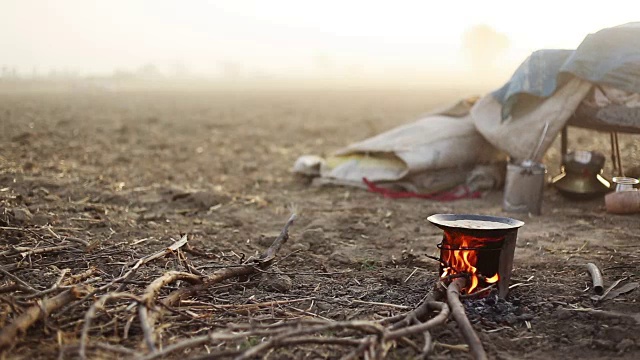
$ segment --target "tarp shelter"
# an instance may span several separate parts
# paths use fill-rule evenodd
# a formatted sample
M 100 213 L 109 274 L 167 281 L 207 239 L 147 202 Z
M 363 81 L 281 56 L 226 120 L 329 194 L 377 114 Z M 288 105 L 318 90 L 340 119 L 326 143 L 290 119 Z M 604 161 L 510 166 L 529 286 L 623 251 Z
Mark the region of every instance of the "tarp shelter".
M 379 185 L 398 188 L 419 193 L 428 193 L 453 188 L 462 184 L 475 191 L 500 186 L 504 175 L 504 166 L 507 156 L 515 161 L 531 160 L 540 161 L 558 134 L 567 124 L 595 128 L 602 126 L 610 131 L 640 132 L 640 23 L 630 23 L 589 34 L 576 50 L 537 50 L 519 66 L 511 78 L 503 87 L 477 100 L 467 99 L 443 111 L 436 112 L 422 119 L 348 146 L 327 159 L 302 157 L 294 166 L 294 172 L 319 175 L 318 183 L 364 186 L 363 177 Z

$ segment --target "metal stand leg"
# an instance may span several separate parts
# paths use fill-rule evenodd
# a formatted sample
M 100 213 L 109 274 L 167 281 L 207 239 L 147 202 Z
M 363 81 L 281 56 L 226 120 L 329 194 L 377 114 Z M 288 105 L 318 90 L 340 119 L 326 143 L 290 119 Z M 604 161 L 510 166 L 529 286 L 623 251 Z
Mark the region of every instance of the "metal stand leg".
M 613 172 L 616 173 L 618 169 L 617 162 L 616 153 L 616 149 L 614 136 L 614 132 L 610 132 L 611 155 L 611 159 L 613 168 Z
M 561 163 L 565 162 L 564 161 L 565 155 L 566 155 L 568 151 L 567 147 L 568 137 L 568 127 L 566 126 L 562 128 L 561 137 Z
M 612 132 L 615 146 L 615 154 L 617 161 L 618 175 L 622 177 L 623 175 L 624 177 L 624 173 L 621 161 L 620 151 L 619 146 L 618 136 L 617 132 Z

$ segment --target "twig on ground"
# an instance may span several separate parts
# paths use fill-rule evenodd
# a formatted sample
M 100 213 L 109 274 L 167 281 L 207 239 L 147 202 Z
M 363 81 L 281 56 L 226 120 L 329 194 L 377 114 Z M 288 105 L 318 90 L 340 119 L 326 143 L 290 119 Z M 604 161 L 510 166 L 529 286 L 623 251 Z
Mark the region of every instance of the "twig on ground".
M 13 274 L 7 271 L 4 267 L 0 265 L 0 272 L 11 279 L 18 284 L 32 292 L 33 292 L 35 293 L 39 291 L 33 287 L 32 286 Z
M 155 346 L 153 336 L 153 329 L 154 325 L 152 321 L 150 321 L 148 314 L 149 309 L 153 309 L 155 298 L 158 292 L 165 286 L 176 281 L 181 280 L 186 281 L 192 284 L 202 284 L 202 277 L 184 272 L 170 271 L 155 279 L 145 290 L 139 302 L 139 307 L 138 312 L 145 339 L 146 344 L 149 351 L 155 351 Z
M 296 215 L 292 214 L 285 224 L 281 232 L 271 245 L 261 256 L 256 259 L 251 258 L 242 263 L 243 266 L 230 268 L 224 268 L 216 271 L 207 277 L 201 280 L 199 284 L 193 285 L 189 287 L 179 289 L 172 292 L 162 301 L 163 308 L 155 308 L 153 312 L 147 316 L 147 323 L 150 331 L 153 331 L 156 322 L 163 314 L 164 308 L 176 306 L 184 297 L 190 296 L 202 290 L 210 288 L 211 286 L 231 278 L 248 275 L 257 272 L 256 269 L 264 270 L 270 266 L 283 245 L 285 244 L 289 237 L 288 229 L 296 219 Z M 145 308 L 149 309 L 149 298 L 145 296 Z M 157 279 L 153 283 L 161 280 Z
M 171 253 L 187 243 L 187 238 L 185 234 L 179 241 L 166 248 L 151 255 L 140 258 L 131 269 L 121 276 L 112 280 L 108 283 L 100 287 L 95 289 L 78 301 L 63 309 L 60 313 L 61 315 L 67 312 L 99 293 L 109 288 L 117 283 L 123 282 L 133 276 L 139 267 L 151 261 Z M 121 293 L 126 285 L 126 282 L 120 285 L 116 291 Z
M 188 243 L 187 235 L 184 235 L 181 239 L 172 244 L 168 247 L 155 253 L 145 257 L 139 259 L 129 271 L 116 280 L 120 281 L 125 280 L 129 280 L 137 271 L 139 267 L 149 262 L 159 258 L 163 257 L 176 251 Z M 123 291 L 126 284 L 122 283 L 116 291 L 118 292 Z
M 49 289 L 45 290 L 22 297 L 20 297 L 21 299 L 26 300 L 38 297 L 41 297 L 57 290 L 60 288 L 63 280 L 66 275 L 70 270 L 71 269 L 63 269 L 58 279 L 57 280 Z
M 46 317 L 60 308 L 65 305 L 80 297 L 86 293 L 86 288 L 82 287 L 74 287 L 63 292 L 52 298 L 44 298 L 37 304 L 30 307 L 10 324 L 4 327 L 0 332 L 0 351 L 4 350 L 15 344 L 17 336 L 26 332 L 26 330 L 38 320 Z
M 446 303 L 440 302 L 428 302 L 427 304 L 428 308 L 440 310 L 439 314 L 435 317 L 423 323 L 416 319 L 417 324 L 415 325 L 392 331 L 384 335 L 383 341 L 391 341 L 403 337 L 424 332 L 436 326 L 444 324 L 449 315 L 450 310 Z
M 451 310 L 452 316 L 458 325 L 463 336 L 470 348 L 471 354 L 475 360 L 486 360 L 487 358 L 484 348 L 465 313 L 465 309 L 459 299 L 462 290 L 465 286 L 467 282 L 466 279 L 459 278 L 452 281 L 447 290 L 447 301 Z
M 296 328 L 292 330 L 273 337 L 255 346 L 248 349 L 235 359 L 238 360 L 245 360 L 254 358 L 264 352 L 274 347 L 289 344 L 292 339 L 304 337 L 307 338 L 306 335 L 328 331 L 350 329 L 360 331 L 369 334 L 374 334 L 383 335 L 384 329 L 379 325 L 369 321 L 350 321 L 346 322 L 334 322 L 323 325 L 304 327 L 306 328 Z M 362 344 L 361 340 L 358 344 Z
M 61 245 L 42 248 L 36 248 L 34 249 L 26 247 L 16 247 L 12 249 L 16 252 L 20 254 L 22 257 L 26 257 L 32 255 L 56 252 L 74 247 L 74 244 L 68 244 L 64 245 Z
M 89 331 L 91 323 L 96 314 L 98 310 L 103 309 L 106 303 L 111 300 L 124 299 L 122 298 L 131 299 L 136 301 L 140 301 L 140 298 L 132 294 L 126 293 L 119 293 L 115 292 L 104 295 L 94 302 L 86 313 L 84 318 L 85 322 L 82 330 L 79 351 L 79 355 L 81 359 L 86 359 L 86 349 L 88 338 Z
M 164 305 L 173 306 L 183 298 L 191 295 L 218 283 L 231 278 L 248 275 L 256 272 L 256 268 L 266 269 L 271 263 L 276 253 L 288 239 L 288 228 L 296 218 L 295 214 L 289 218 L 282 231 L 265 253 L 256 260 L 251 261 L 251 259 L 246 262 L 241 266 L 221 269 L 215 272 L 204 279 L 202 284 L 177 290 L 169 294 L 163 301 Z
M 461 351 L 468 352 L 470 347 L 466 344 L 461 344 L 455 345 L 443 343 L 437 341 L 435 342 L 434 343 L 434 347 L 438 347 L 443 348 L 449 350 Z
M 429 303 L 440 299 L 442 296 L 438 289 L 434 288 L 426 295 L 418 306 L 410 312 L 385 319 L 383 319 L 380 323 L 384 325 L 387 324 L 391 324 L 391 330 L 395 330 L 404 327 L 410 326 L 414 318 L 420 321 L 426 320 L 429 313 Z

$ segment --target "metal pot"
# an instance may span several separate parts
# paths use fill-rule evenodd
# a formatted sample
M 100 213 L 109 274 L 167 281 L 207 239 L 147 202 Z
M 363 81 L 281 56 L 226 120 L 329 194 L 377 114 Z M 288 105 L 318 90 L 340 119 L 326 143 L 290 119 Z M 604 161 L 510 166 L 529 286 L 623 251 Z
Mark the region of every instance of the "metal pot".
M 587 199 L 599 196 L 611 190 L 610 182 L 602 176 L 605 159 L 604 155 L 598 152 L 592 151 L 574 151 L 565 155 L 562 166 L 562 173 L 553 178 L 552 183 L 561 194 L 572 199 Z

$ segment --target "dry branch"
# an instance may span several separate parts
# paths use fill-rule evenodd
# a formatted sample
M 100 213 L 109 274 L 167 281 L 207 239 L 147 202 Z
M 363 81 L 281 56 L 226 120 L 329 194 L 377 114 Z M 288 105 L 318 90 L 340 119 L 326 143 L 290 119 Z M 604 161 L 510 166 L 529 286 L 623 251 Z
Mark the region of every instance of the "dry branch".
M 438 289 L 434 287 L 423 299 L 421 303 L 414 309 L 408 313 L 402 314 L 382 320 L 380 324 L 392 324 L 391 330 L 393 330 L 409 326 L 412 324 L 413 319 L 416 319 L 420 321 L 424 321 L 428 318 L 429 310 L 429 303 L 439 300 L 442 296 Z
M 36 292 L 38 291 L 29 284 L 13 274 L 9 272 L 2 266 L 0 266 L 0 272 L 4 274 L 6 276 L 12 279 L 12 280 L 26 289 L 31 292 Z
M 174 306 L 182 299 L 223 281 L 229 279 L 236 277 L 245 276 L 256 272 L 256 269 L 263 269 L 270 266 L 275 256 L 282 246 L 289 238 L 288 231 L 289 228 L 296 218 L 294 213 L 288 220 L 279 236 L 274 241 L 270 247 L 257 259 L 248 259 L 242 266 L 225 268 L 216 271 L 203 280 L 202 284 L 176 290 L 171 293 L 162 301 L 164 305 L 170 306 Z
M 162 302 L 163 307 L 156 310 L 150 313 L 141 313 L 148 311 L 158 289 L 157 285 L 156 287 L 150 290 L 151 284 L 145 292 L 145 307 L 140 309 L 140 315 L 145 318 L 143 326 L 145 333 L 145 341 L 149 350 L 153 351 L 154 343 L 152 335 L 155 324 L 162 315 L 165 308 L 174 306 L 180 302 L 185 297 L 190 296 L 210 287 L 225 280 L 241 276 L 249 275 L 269 267 L 282 247 L 289 238 L 288 230 L 295 220 L 297 215 L 292 214 L 285 224 L 281 232 L 271 245 L 261 256 L 256 259 L 251 258 L 246 261 L 240 266 L 220 269 L 203 279 L 194 275 L 188 273 L 193 279 L 197 278 L 199 283 L 189 287 L 176 290 L 170 293 Z M 166 279 L 166 274 L 155 280 L 152 284 L 160 284 L 160 288 Z M 150 294 L 154 296 L 147 297 Z
M 70 310 L 97 294 L 109 288 L 115 284 L 120 282 L 124 282 L 117 288 L 116 292 L 121 292 L 126 285 L 125 279 L 126 281 L 135 274 L 139 267 L 151 261 L 169 254 L 175 251 L 186 244 L 187 244 L 187 236 L 185 235 L 178 241 L 166 248 L 148 256 L 143 257 L 136 261 L 133 267 L 123 275 L 92 291 L 85 296 L 79 301 L 67 307 L 59 313 L 63 314 Z
M 178 250 L 183 246 L 187 244 L 188 240 L 185 234 L 181 239 L 177 241 L 168 247 L 153 254 L 149 255 L 139 259 L 127 273 L 117 279 L 112 281 L 111 285 L 116 282 L 130 279 L 137 271 L 139 267 L 149 262 L 159 258 L 163 257 L 172 253 Z M 122 283 L 116 291 L 119 292 L 123 290 L 127 283 Z
M 127 293 L 116 293 L 110 293 L 103 296 L 94 303 L 89 309 L 85 315 L 85 322 L 82 330 L 81 339 L 79 350 L 79 355 L 81 359 L 86 359 L 86 349 L 89 331 L 92 321 L 96 314 L 98 310 L 103 309 L 105 305 L 108 301 L 113 300 L 125 298 L 130 299 L 137 301 L 141 301 L 137 296 Z
M 384 335 L 384 328 L 378 324 L 368 321 L 349 321 L 345 322 L 333 322 L 323 325 L 304 327 L 306 328 L 295 328 L 289 331 L 273 337 L 247 350 L 234 360 L 246 360 L 254 358 L 266 351 L 282 345 L 286 345 L 294 339 L 304 337 L 307 335 L 329 331 L 349 329 L 363 332 L 369 334 L 376 334 L 380 336 Z
M 86 280 L 87 279 L 92 276 L 97 272 L 97 268 L 93 267 L 90 267 L 90 268 L 83 272 L 78 274 L 69 276 L 69 278 L 63 282 L 63 285 L 71 285 L 79 283 Z
M 202 283 L 201 277 L 193 274 L 182 272 L 170 271 L 155 279 L 145 290 L 139 303 L 139 307 L 138 312 L 145 339 L 145 342 L 149 351 L 155 351 L 155 346 L 153 336 L 153 323 L 150 319 L 148 312 L 153 306 L 154 301 L 157 294 L 161 289 L 162 287 L 179 280 L 187 281 L 192 284 L 198 284 Z
M 72 244 L 68 244 L 64 245 L 53 246 L 44 248 L 36 248 L 34 249 L 26 247 L 14 247 L 13 250 L 20 254 L 23 257 L 39 254 L 43 254 L 47 253 L 56 252 L 70 248 L 72 248 L 75 246 Z
M 439 314 L 435 317 L 427 321 L 422 323 L 417 320 L 418 324 L 400 329 L 396 330 L 386 334 L 383 339 L 388 341 L 393 340 L 404 337 L 414 334 L 422 333 L 434 327 L 439 325 L 443 325 L 447 319 L 449 315 L 450 310 L 447 304 L 440 302 L 427 302 L 428 308 L 440 310 Z
M 234 357 L 238 360 L 251 359 L 264 356 L 283 347 L 310 344 L 347 347 L 345 358 L 357 358 L 384 359 L 397 342 L 407 344 L 422 357 L 428 356 L 439 343 L 432 340 L 430 330 L 444 324 L 451 314 L 459 326 L 475 359 L 486 359 L 486 354 L 460 303 L 460 293 L 467 280 L 463 278 L 453 279 L 446 294 L 449 303 L 437 301 L 445 298 L 444 286 L 436 287 L 427 294 L 416 308 L 403 314 L 378 321 L 367 320 L 335 321 L 321 317 L 317 314 L 291 306 L 292 303 L 313 300 L 313 297 L 233 305 L 217 305 L 191 301 L 194 307 L 187 306 L 184 312 L 195 319 L 199 316 L 188 310 L 197 310 L 204 305 L 211 308 L 246 310 L 265 307 L 283 306 L 309 316 L 263 325 L 260 320 L 247 324 L 227 324 L 226 328 L 211 332 L 207 335 L 185 338 L 167 346 L 156 346 L 156 325 L 164 314 L 190 296 L 199 294 L 226 280 L 265 271 L 273 264 L 279 252 L 289 237 L 288 231 L 297 216 L 291 215 L 279 235 L 262 255 L 245 261 L 240 264 L 218 269 L 210 275 L 204 276 L 187 272 L 169 271 L 152 280 L 141 292 L 108 292 L 93 303 L 85 315 L 78 350 L 80 359 L 87 359 L 87 348 L 100 349 L 100 343 L 89 343 L 89 333 L 97 329 L 91 325 L 100 310 L 106 311 L 111 318 L 118 321 L 123 313 L 128 320 L 124 327 L 125 338 L 137 314 L 130 310 L 136 308 L 146 352 L 139 353 L 137 358 L 150 360 L 165 357 L 172 353 L 190 350 L 206 351 L 199 358 Z M 126 283 L 141 266 L 153 260 L 180 250 L 187 243 L 186 236 L 169 247 L 128 264 L 129 269 L 116 279 L 108 281 L 90 295 L 115 289 L 108 289 L 118 282 Z M 173 291 L 158 303 L 158 296 L 168 285 L 181 280 L 190 284 Z M 51 289 L 65 290 L 66 284 L 81 281 L 74 276 L 64 278 L 64 272 Z M 106 309 L 106 303 L 123 299 L 132 300 L 131 304 Z M 407 307 L 384 303 L 378 303 L 355 300 L 359 303 L 403 309 Z M 240 345 L 256 339 L 261 339 L 257 345 L 245 349 Z M 189 270 L 189 265 L 183 255 L 178 254 L 179 261 Z M 66 300 L 57 309 L 77 299 L 82 298 L 82 294 Z M 133 349 L 122 348 L 115 352 L 132 355 Z M 276 308 L 273 313 L 281 312 L 290 319 L 293 313 Z M 89 269 L 83 277 L 89 277 L 96 270 Z M 424 344 L 417 345 L 420 341 L 415 336 L 423 337 Z M 13 335 L 8 344 L 12 344 L 15 340 Z M 85 296 L 77 305 L 89 297 Z
M 12 345 L 16 343 L 16 338 L 27 331 L 26 330 L 38 320 L 46 317 L 51 313 L 59 309 L 63 306 L 77 299 L 86 293 L 86 288 L 82 287 L 74 287 L 63 292 L 52 298 L 45 298 L 37 304 L 30 307 L 22 314 L 16 318 L 13 322 L 2 329 L 0 333 L 0 350 L 4 351 Z
M 459 299 L 461 291 L 465 286 L 467 281 L 463 278 L 459 278 L 452 281 L 447 290 L 447 299 L 451 312 L 452 316 L 458 325 L 463 336 L 470 348 L 471 353 L 474 359 L 479 360 L 486 360 L 487 356 L 485 352 L 482 344 L 467 317 L 463 306 Z
M 148 307 L 152 307 L 154 301 L 157 294 L 161 289 L 163 287 L 176 281 L 181 280 L 188 282 L 191 284 L 202 284 L 202 279 L 200 276 L 194 275 L 190 273 L 173 271 L 170 271 L 155 279 L 151 284 L 147 286 L 142 297 L 142 301 L 144 305 Z

